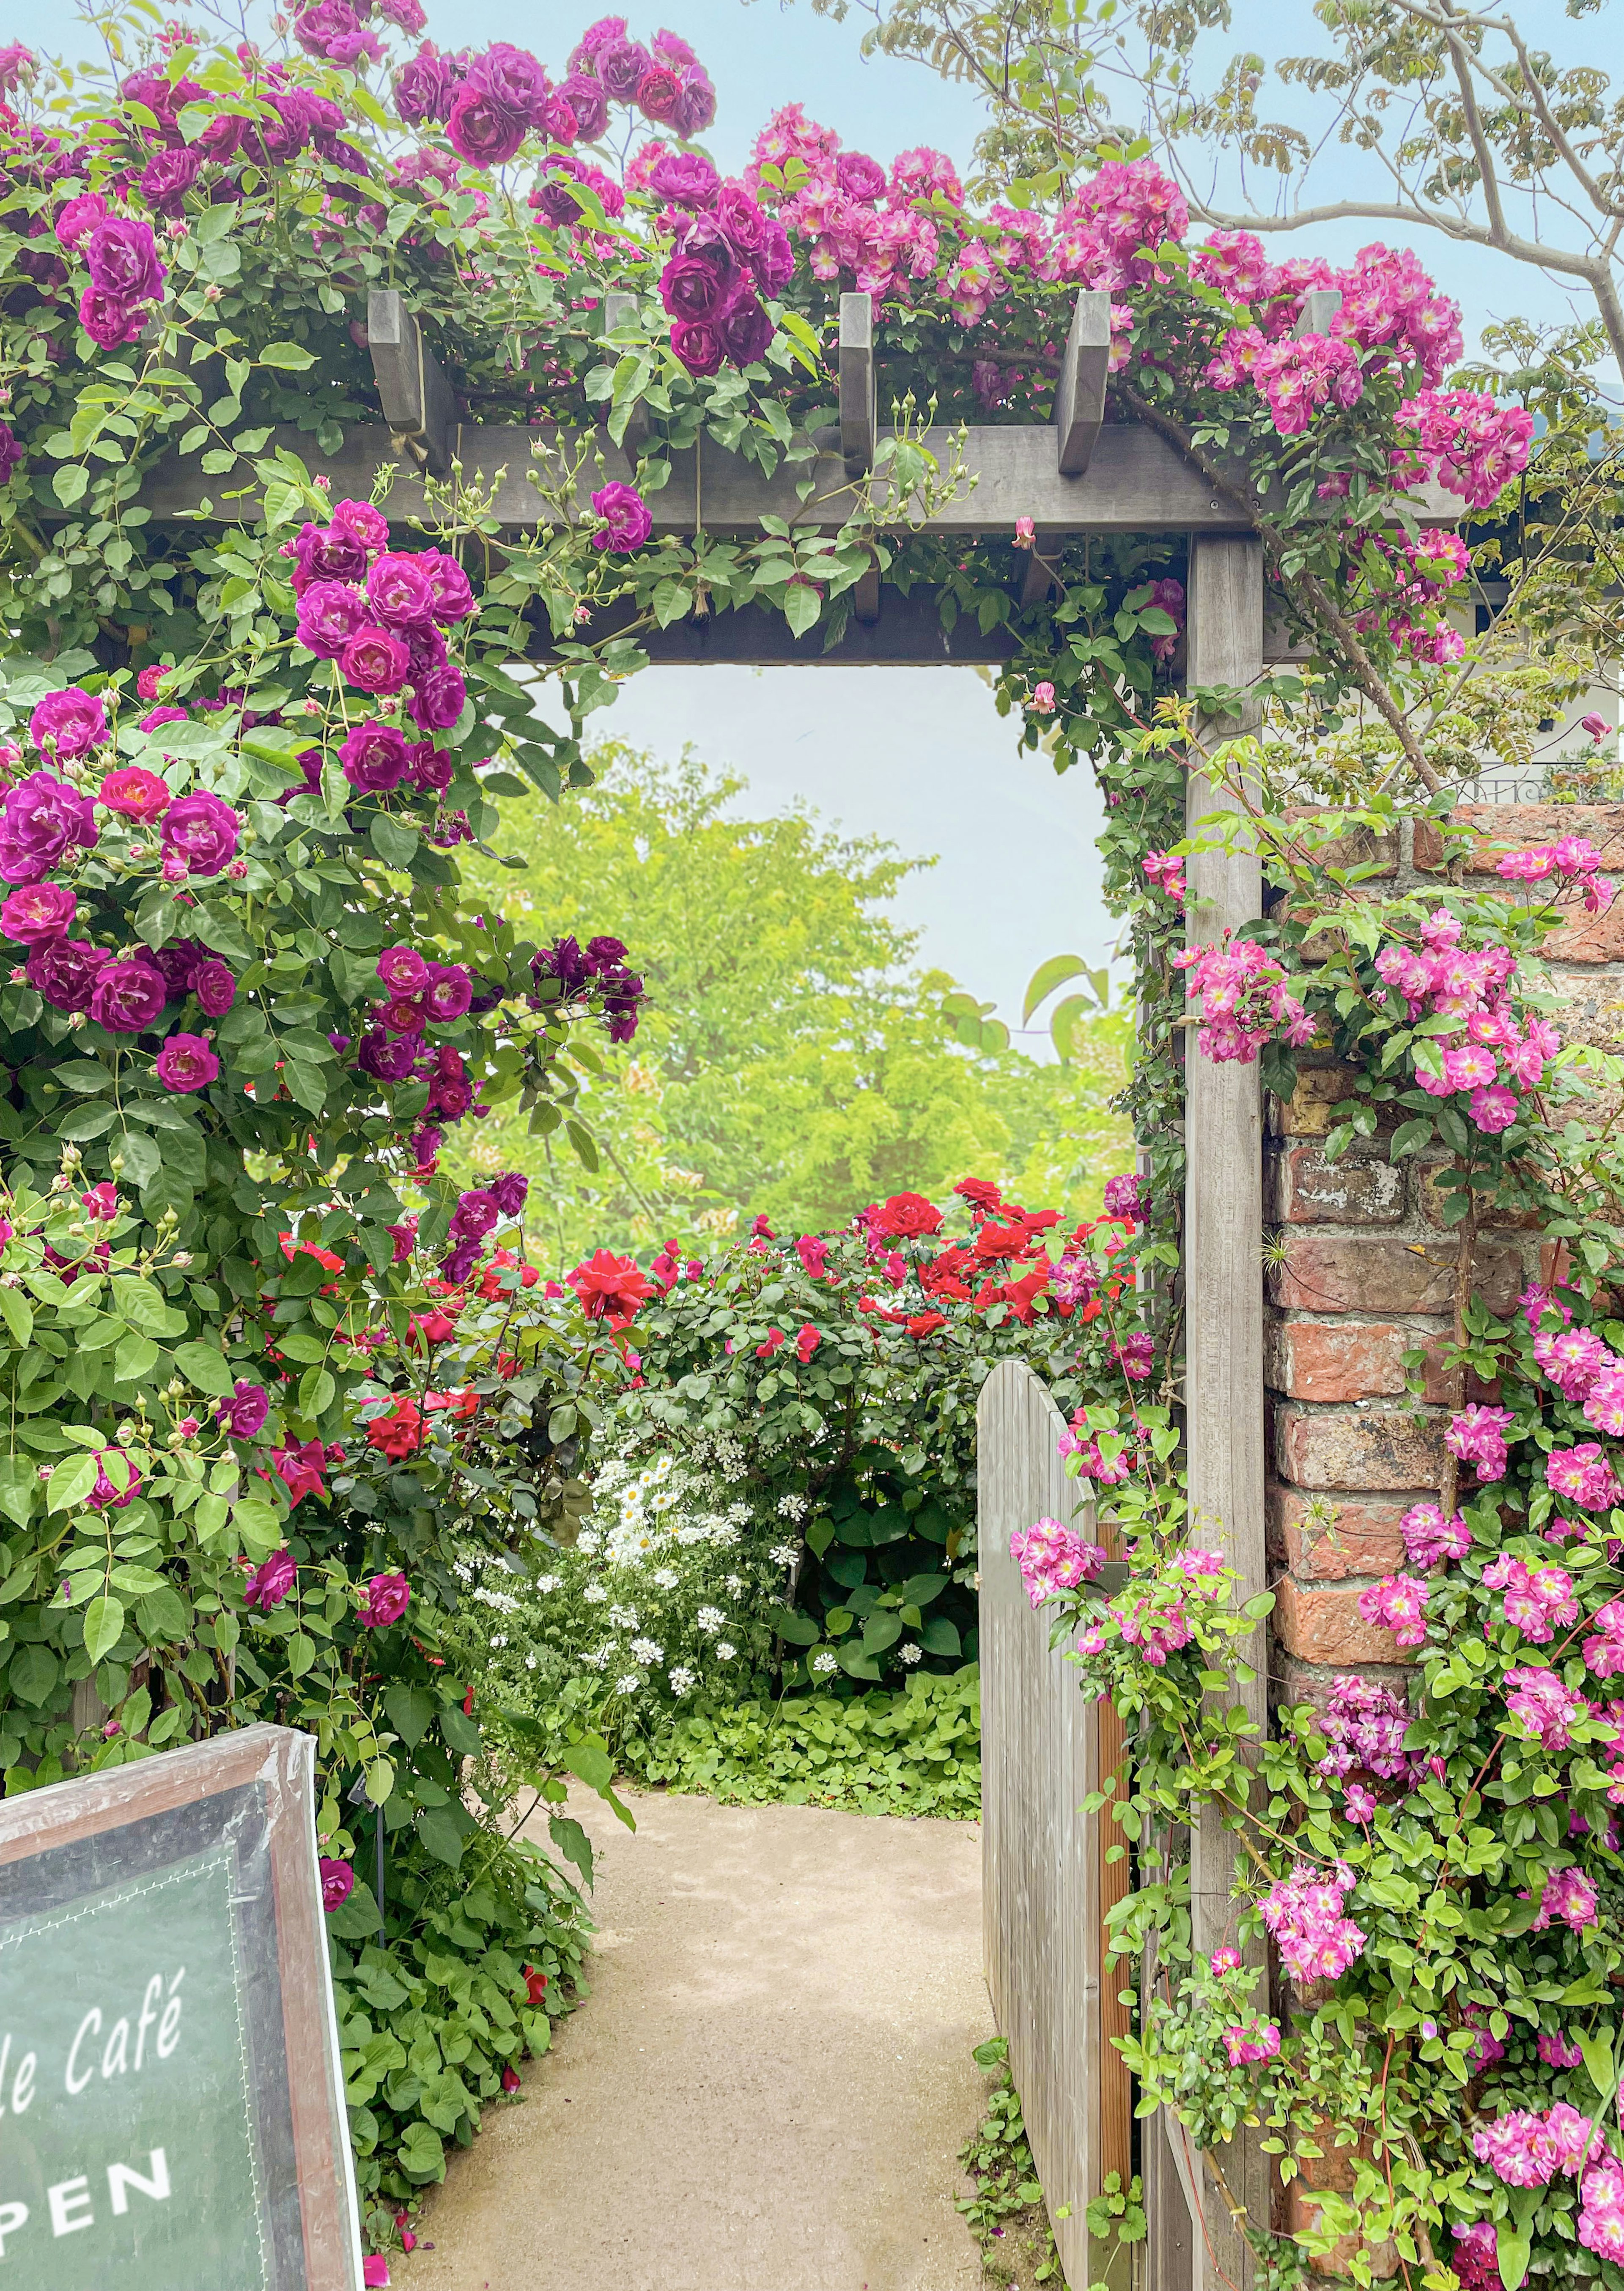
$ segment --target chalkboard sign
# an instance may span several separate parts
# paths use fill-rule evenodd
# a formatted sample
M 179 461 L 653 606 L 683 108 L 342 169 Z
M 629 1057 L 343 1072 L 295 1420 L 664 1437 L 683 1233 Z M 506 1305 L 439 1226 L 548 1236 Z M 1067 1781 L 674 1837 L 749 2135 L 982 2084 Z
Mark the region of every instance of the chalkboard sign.
M 0 1805 L 0 2279 L 40 2291 L 360 2291 L 358 2224 L 317 1866 L 312 1738 L 291 1730 L 258 1724 L 203 1744 L 18 1797 Z

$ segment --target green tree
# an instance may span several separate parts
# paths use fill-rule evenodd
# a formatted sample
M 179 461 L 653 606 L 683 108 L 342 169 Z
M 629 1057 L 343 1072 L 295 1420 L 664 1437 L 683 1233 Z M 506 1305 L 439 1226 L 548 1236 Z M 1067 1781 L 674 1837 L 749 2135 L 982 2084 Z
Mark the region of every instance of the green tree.
M 595 752 L 598 784 L 551 808 L 512 808 L 506 856 L 522 859 L 522 872 L 470 857 L 469 881 L 536 938 L 616 931 L 650 988 L 635 1042 L 583 1053 L 581 1109 L 598 1145 L 599 1168 L 583 1170 L 557 1132 L 537 1136 L 511 1104 L 447 1147 L 447 1163 L 459 1177 L 522 1167 L 537 1183 L 530 1223 L 562 1267 L 599 1244 L 648 1246 L 675 1233 L 703 1246 L 756 1212 L 808 1230 L 839 1223 L 868 1201 L 904 1188 L 936 1194 L 966 1173 L 998 1179 L 1028 1198 L 1084 1210 L 1097 1204 L 1102 1179 L 1124 1164 L 1126 1129 L 1108 1102 L 1127 1080 L 1128 1029 L 1122 1020 L 1100 1021 L 1067 1065 L 1043 1065 L 1015 1050 L 979 1054 L 954 1040 L 941 1007 L 954 982 L 910 967 L 918 939 L 883 911 L 921 862 L 874 838 L 847 839 L 800 809 L 768 819 L 738 819 L 728 808 L 745 783 L 713 773 L 690 756 L 665 764 L 610 741 Z

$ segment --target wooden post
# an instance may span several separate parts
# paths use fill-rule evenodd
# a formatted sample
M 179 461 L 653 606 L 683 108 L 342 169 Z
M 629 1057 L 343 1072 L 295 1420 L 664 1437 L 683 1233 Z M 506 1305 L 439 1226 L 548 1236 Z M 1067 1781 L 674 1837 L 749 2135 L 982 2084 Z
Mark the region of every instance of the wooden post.
M 1186 1265 L 1187 1451 L 1192 1542 L 1220 1552 L 1240 1577 L 1235 1596 L 1242 1602 L 1265 1590 L 1261 1101 L 1258 1065 L 1207 1060 L 1191 1041 L 1186 1051 Z M 1264 570 L 1261 545 L 1256 539 L 1195 537 L 1191 547 L 1188 623 L 1188 686 L 1247 687 L 1263 673 Z M 1262 913 L 1260 864 L 1255 855 L 1207 851 L 1186 861 L 1188 944 L 1207 945 Z M 1191 1910 L 1194 1946 L 1202 1954 L 1234 1939 L 1231 1895 L 1237 1846 L 1211 1807 L 1191 1833 Z M 1204 2216 L 1192 2239 L 1196 2291 L 1217 2291 L 1221 2282 L 1250 2291 L 1253 2257 L 1207 2160 L 1201 2158 Z M 1245 2131 L 1213 2158 L 1230 2196 L 1257 2226 L 1268 2224 L 1270 2176 L 1258 2131 Z M 1186 789 L 1186 832 L 1205 816 L 1239 809 L 1237 800 L 1198 769 L 1193 758 Z M 1256 1673 L 1238 1698 L 1259 1725 L 1266 1716 L 1266 1640 L 1262 1627 L 1236 1647 Z M 1209 719 L 1214 742 L 1256 727 L 1255 707 L 1235 719 Z
M 1056 391 L 1055 410 L 1058 470 L 1062 476 L 1077 477 L 1086 473 L 1104 422 L 1105 386 L 1110 350 L 1110 294 L 1105 291 L 1082 290 L 1077 294 Z
M 420 326 L 398 291 L 376 288 L 369 293 L 367 314 L 368 346 L 381 403 L 397 452 L 406 454 L 415 467 L 436 476 L 446 474 L 451 465 L 453 437 L 457 425 L 455 399 L 448 380 L 427 348 Z
M 1317 289 L 1305 295 L 1299 316 L 1292 330 L 1294 339 L 1299 339 L 1309 334 L 1323 335 L 1329 334 L 1331 323 L 1342 307 L 1342 294 L 1339 289 Z
M 872 342 L 872 299 L 868 293 L 849 293 L 840 297 L 839 363 L 840 446 L 846 473 L 852 479 L 866 475 L 873 466 L 877 419 L 876 390 Z

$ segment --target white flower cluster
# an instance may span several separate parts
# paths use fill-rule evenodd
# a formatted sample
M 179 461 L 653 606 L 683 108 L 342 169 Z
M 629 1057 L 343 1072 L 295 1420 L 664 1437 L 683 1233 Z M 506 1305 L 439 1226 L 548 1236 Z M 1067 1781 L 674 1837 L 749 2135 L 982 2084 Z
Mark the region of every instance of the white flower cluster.
M 789 1544 L 777 1544 L 770 1548 L 768 1557 L 776 1565 L 789 1567 L 794 1565 L 800 1555 L 799 1547 Z
M 479 1584 L 475 1586 L 471 1594 L 473 1598 L 503 1613 L 511 1613 L 517 1611 L 520 1603 L 517 1597 Z M 494 1640 L 493 1644 L 500 1644 Z
M 776 1508 L 779 1515 L 793 1522 L 798 1522 L 805 1517 L 809 1507 L 807 1497 L 792 1491 L 780 1497 Z
M 824 1648 L 811 1657 L 810 1668 L 813 1672 L 821 1675 L 832 1674 L 840 1668 L 838 1657 L 832 1650 Z
M 917 1665 L 922 1659 L 923 1649 L 917 1644 L 910 1643 L 903 1645 L 898 1650 L 898 1658 L 904 1666 L 911 1667 Z

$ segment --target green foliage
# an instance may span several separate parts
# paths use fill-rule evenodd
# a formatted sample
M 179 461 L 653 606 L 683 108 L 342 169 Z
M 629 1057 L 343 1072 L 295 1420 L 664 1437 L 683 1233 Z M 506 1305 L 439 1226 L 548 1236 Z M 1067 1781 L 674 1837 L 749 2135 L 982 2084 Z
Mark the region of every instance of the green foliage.
M 981 2246 L 985 2270 L 994 2282 L 1011 2283 L 1030 2269 L 1032 2281 L 1066 2289 L 1025 2129 L 1020 2102 L 1007 2066 L 1007 2041 L 1000 2037 L 977 2046 L 973 2056 L 978 2068 L 1002 2070 L 977 2131 L 960 2151 L 959 2165 L 976 2182 L 974 2195 L 956 2202 Z
M 652 1739 L 628 1738 L 624 1754 L 629 1768 L 647 1783 L 702 1792 L 728 1804 L 781 1803 L 839 1807 L 862 1813 L 975 1820 L 980 1815 L 980 1713 L 977 1668 L 972 1663 L 948 1676 L 915 1675 L 904 1691 L 805 1694 L 719 1705 L 702 1701 Z

